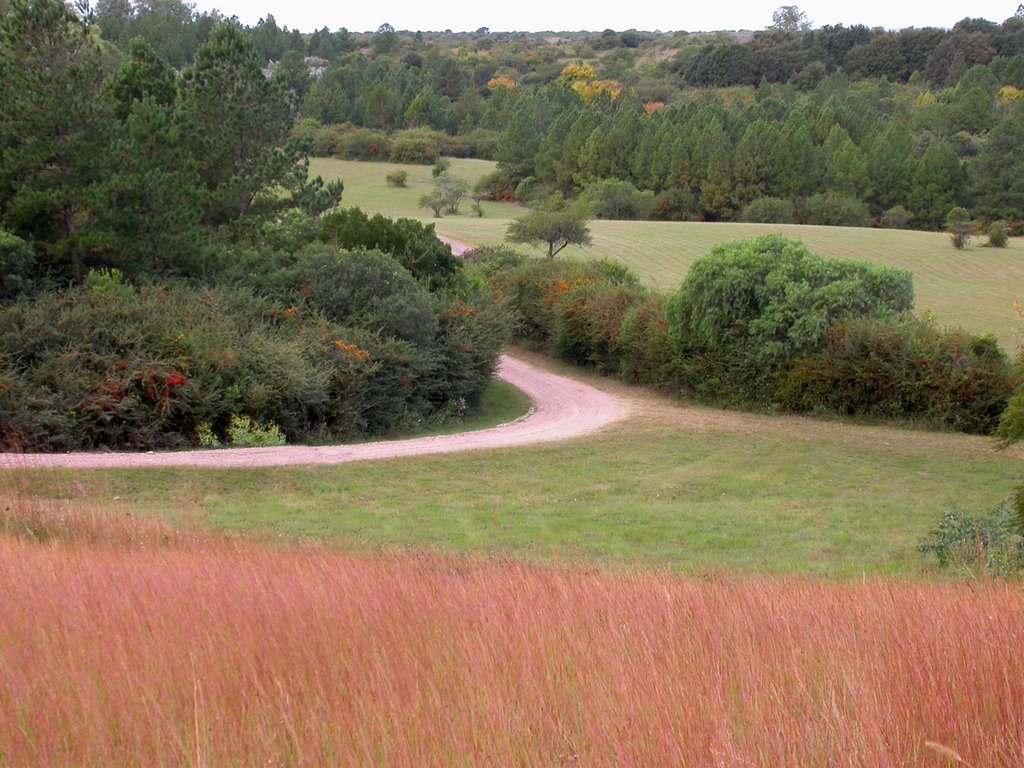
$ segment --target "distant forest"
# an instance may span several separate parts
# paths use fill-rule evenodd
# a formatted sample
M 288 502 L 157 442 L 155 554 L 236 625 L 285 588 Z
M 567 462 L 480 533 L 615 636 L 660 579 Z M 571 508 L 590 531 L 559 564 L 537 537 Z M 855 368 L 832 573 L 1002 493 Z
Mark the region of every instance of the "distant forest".
M 950 29 L 922 28 L 889 31 L 862 26 L 809 28 L 797 7 L 784 6 L 766 31 L 707 34 L 624 32 L 496 33 L 402 32 L 385 23 L 373 34 L 323 29 L 307 33 L 280 27 L 270 15 L 247 30 L 267 73 L 288 93 L 298 135 L 309 141 L 314 153 L 354 158 L 433 162 L 438 153 L 497 159 L 500 168 L 487 189 L 490 196 L 552 207 L 589 193 L 599 216 L 695 220 L 745 220 L 938 229 L 953 208 L 962 207 L 981 222 L 1024 220 L 1024 107 L 1024 20 L 1020 13 L 1000 23 L 967 18 Z M 128 51 L 133 38 L 143 37 L 173 69 L 186 67 L 222 17 L 199 13 L 182 0 L 100 0 L 93 11 L 101 36 L 119 51 Z

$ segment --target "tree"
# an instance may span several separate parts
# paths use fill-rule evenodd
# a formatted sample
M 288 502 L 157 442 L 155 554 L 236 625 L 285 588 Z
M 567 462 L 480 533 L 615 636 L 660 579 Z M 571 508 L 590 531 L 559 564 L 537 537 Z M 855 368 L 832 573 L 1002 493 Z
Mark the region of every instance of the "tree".
M 961 207 L 956 207 L 949 211 L 946 221 L 946 227 L 950 234 L 951 240 L 955 248 L 962 249 L 969 243 L 973 228 L 969 212 L 965 209 Z
M 447 171 L 443 171 L 434 180 L 435 191 L 442 202 L 445 212 L 449 214 L 457 214 L 461 202 L 469 192 L 469 185 L 467 181 L 453 175 Z
M 580 212 L 572 209 L 565 209 L 560 211 L 534 211 L 512 222 L 508 227 L 506 238 L 509 242 L 532 244 L 546 243 L 548 247 L 548 258 L 552 258 L 569 245 L 589 246 L 592 242 L 587 220 Z
M 300 157 L 297 146 L 287 144 L 292 121 L 287 96 L 282 88 L 265 77 L 255 48 L 247 35 L 234 25 L 224 24 L 214 29 L 209 41 L 197 51 L 194 66 L 184 73 L 179 115 L 185 143 L 196 163 L 200 178 L 207 191 L 206 220 L 215 224 L 246 215 L 258 195 L 282 184 L 295 170 Z
M 89 219 L 88 212 L 99 199 L 110 168 L 106 148 L 116 127 L 109 100 L 103 97 L 104 68 L 101 53 L 88 16 L 78 16 L 60 0 L 12 0 L 9 11 L 0 17 L 0 218 L 15 234 L 43 245 L 52 263 L 61 268 L 68 266 L 78 278 L 83 274 L 87 254 L 105 251 L 109 240 Z
M 773 21 L 771 28 L 780 30 L 786 32 L 803 32 L 810 29 L 810 21 L 805 13 L 796 6 L 792 5 L 786 5 L 778 8 L 773 14 Z

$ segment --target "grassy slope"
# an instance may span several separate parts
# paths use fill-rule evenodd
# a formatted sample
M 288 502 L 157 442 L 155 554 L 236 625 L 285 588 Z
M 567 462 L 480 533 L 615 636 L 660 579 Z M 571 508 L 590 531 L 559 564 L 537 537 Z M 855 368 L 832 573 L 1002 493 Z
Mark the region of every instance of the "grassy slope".
M 962 325 L 975 332 L 995 333 L 1006 350 L 1016 350 L 1018 325 L 1013 302 L 1024 297 L 1024 241 L 1015 238 L 1005 250 L 982 247 L 980 239 L 963 251 L 953 249 L 946 234 L 887 230 L 803 226 L 703 223 L 615 222 L 593 222 L 594 247 L 586 250 L 573 248 L 564 253 L 621 259 L 635 269 L 645 282 L 664 290 L 675 290 L 693 260 L 717 244 L 768 232 L 779 232 L 804 241 L 812 250 L 827 256 L 867 260 L 906 268 L 914 274 L 918 311 L 931 310 L 941 324 Z M 509 221 L 526 210 L 516 205 L 484 203 L 485 218 L 463 215 L 434 220 L 416 207 L 419 196 L 431 188 L 430 167 L 404 166 L 410 173 L 410 187 L 392 190 L 384 182 L 384 175 L 399 166 L 320 159 L 312 162 L 312 172 L 346 180 L 345 203 L 392 215 L 411 216 L 435 223 L 439 232 L 470 243 L 500 244 Z M 454 160 L 452 172 L 472 182 L 493 168 L 493 163 L 473 160 Z
M 215 527 L 334 539 L 347 548 L 362 549 L 396 544 L 454 552 L 474 551 L 537 558 L 595 558 L 602 563 L 639 562 L 698 572 L 717 569 L 853 576 L 868 573 L 914 573 L 922 566 L 915 545 L 952 502 L 979 511 L 1001 502 L 1020 478 L 1020 454 L 994 454 L 987 439 L 875 427 L 858 427 L 808 419 L 731 413 L 683 406 L 660 396 L 572 371 L 536 356 L 536 363 L 581 376 L 630 400 L 632 418 L 587 440 L 530 448 L 323 467 L 220 471 L 186 469 L 34 474 L 17 478 L 23 493 L 61 496 L 93 509 L 118 496 L 143 509 L 170 514 L 192 513 Z M 0 489 L 15 476 L 0 477 Z

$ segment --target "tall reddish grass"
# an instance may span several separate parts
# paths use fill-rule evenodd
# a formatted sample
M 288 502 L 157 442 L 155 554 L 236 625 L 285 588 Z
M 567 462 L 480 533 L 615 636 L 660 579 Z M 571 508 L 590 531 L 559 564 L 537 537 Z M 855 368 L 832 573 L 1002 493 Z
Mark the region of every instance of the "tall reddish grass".
M 699 579 L 639 572 L 613 573 L 417 555 L 352 556 L 321 549 L 275 547 L 197 534 L 177 537 L 143 523 L 127 535 L 30 537 L 9 524 L 0 536 L 0 765 L 7 766 L 772 766 L 948 766 L 959 757 L 972 767 L 1024 765 L 1024 593 L 1011 585 L 828 584 L 799 579 Z M 95 518 L 70 524 L 72 534 L 103 524 Z

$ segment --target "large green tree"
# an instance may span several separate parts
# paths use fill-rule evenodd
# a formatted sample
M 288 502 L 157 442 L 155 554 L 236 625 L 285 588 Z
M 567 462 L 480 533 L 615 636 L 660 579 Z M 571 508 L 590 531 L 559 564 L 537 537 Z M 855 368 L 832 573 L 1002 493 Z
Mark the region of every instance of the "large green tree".
M 205 220 L 217 224 L 246 215 L 259 195 L 296 181 L 301 153 L 287 141 L 292 122 L 287 95 L 282 87 L 264 76 L 255 47 L 244 31 L 232 24 L 223 24 L 214 29 L 208 42 L 198 50 L 193 67 L 185 71 L 179 105 L 179 117 L 184 144 L 196 164 L 200 180 L 206 191 Z
M 88 17 L 76 15 L 62 0 L 12 0 L 8 11 L 0 17 L 0 217 L 7 228 L 43 246 L 53 265 L 80 275 L 91 255 L 108 251 L 111 238 L 97 226 L 92 210 L 101 203 L 110 160 L 106 150 L 117 127 L 109 100 L 103 97 L 104 63 L 99 41 Z

